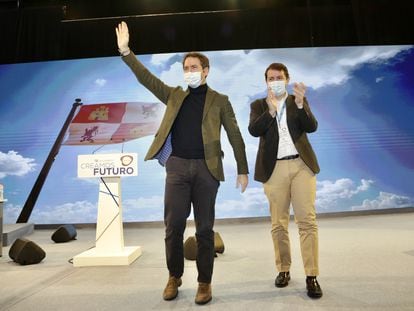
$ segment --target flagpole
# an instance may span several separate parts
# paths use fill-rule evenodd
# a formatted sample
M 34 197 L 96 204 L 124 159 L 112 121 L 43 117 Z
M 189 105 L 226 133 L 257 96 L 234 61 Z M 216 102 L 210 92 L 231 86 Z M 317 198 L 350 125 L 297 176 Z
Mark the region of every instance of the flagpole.
M 17 223 L 27 223 L 32 212 L 41 190 L 49 172 L 52 165 L 59 151 L 60 147 L 65 135 L 68 128 L 74 116 L 77 107 L 82 105 L 80 98 L 76 99 L 60 132 L 40 172 L 34 185 L 16 222 Z

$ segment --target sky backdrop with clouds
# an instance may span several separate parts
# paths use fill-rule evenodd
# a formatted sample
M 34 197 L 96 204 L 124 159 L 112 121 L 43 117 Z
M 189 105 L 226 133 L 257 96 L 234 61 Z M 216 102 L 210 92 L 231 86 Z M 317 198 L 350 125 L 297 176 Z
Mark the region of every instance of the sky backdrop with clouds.
M 288 66 L 292 82 L 304 82 L 308 87 L 306 97 L 319 124 L 318 131 L 309 135 L 321 166 L 321 172 L 317 177 L 317 191 L 316 208 L 318 213 L 389 208 L 414 207 L 414 121 L 414 80 L 414 46 L 361 46 L 357 47 L 340 47 L 217 51 L 205 52 L 210 60 L 211 69 L 207 82 L 210 87 L 229 96 L 245 142 L 250 172 L 248 189 L 242 194 L 235 188 L 236 168 L 232 150 L 223 131 L 222 143 L 226 181 L 220 184 L 216 207 L 216 217 L 222 218 L 269 216 L 267 201 L 260 183 L 252 181 L 258 141 L 247 132 L 251 102 L 255 99 L 266 95 L 264 71 L 271 62 L 282 62 Z M 80 97 L 84 104 L 139 101 L 144 102 L 158 102 L 156 98 L 140 84 L 119 57 L 100 58 L 6 65 L 0 65 L 0 179 L 5 188 L 4 218 L 6 223 L 15 222 L 75 99 Z M 33 211 L 30 221 L 40 224 L 55 223 L 87 223 L 96 221 L 98 190 L 98 180 L 76 178 L 77 155 L 93 153 L 97 146 L 62 146 L 55 160 Z M 137 152 L 139 156 L 139 176 L 122 179 L 123 212 L 125 221 L 155 221 L 163 219 L 163 197 L 165 170 L 155 161 L 142 161 L 153 138 L 149 136 L 129 142 L 104 146 L 96 152 Z M 138 55 L 139 59 L 157 76 L 170 86 L 183 85 L 182 52 L 168 54 Z

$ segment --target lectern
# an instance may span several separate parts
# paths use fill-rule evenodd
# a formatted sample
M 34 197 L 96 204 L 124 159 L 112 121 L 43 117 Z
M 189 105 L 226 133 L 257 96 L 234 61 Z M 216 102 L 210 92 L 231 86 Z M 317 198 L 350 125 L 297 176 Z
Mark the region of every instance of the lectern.
M 129 176 L 137 176 L 138 171 L 137 161 L 138 157 L 136 153 L 122 153 L 118 154 L 104 154 L 78 155 L 78 177 L 83 178 L 89 178 L 94 177 L 100 179 L 98 205 L 96 236 L 96 246 L 78 255 L 74 256 L 73 263 L 74 267 L 91 266 L 116 265 L 128 265 L 138 258 L 142 252 L 140 246 L 125 246 L 124 243 L 122 213 L 121 186 L 121 178 Z

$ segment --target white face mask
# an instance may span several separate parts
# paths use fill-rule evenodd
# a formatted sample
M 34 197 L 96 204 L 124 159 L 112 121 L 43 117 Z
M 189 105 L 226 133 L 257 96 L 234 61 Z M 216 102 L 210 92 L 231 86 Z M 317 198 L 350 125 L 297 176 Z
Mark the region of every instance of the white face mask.
M 276 96 L 281 96 L 285 94 L 286 90 L 286 85 L 284 80 L 279 80 L 275 81 L 272 81 L 268 83 L 268 86 Z
M 184 81 L 192 88 L 196 88 L 199 86 L 200 86 L 202 80 L 201 73 L 202 72 L 185 72 L 184 75 Z

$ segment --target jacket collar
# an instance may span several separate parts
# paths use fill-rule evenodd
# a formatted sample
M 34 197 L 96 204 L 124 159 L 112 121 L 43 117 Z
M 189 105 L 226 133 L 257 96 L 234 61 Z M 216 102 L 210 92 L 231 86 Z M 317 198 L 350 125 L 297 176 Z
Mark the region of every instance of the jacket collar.
M 207 114 L 207 113 L 211 107 L 214 101 L 215 94 L 211 88 L 209 87 L 207 87 L 206 97 L 205 102 L 203 114 L 203 121 Z

